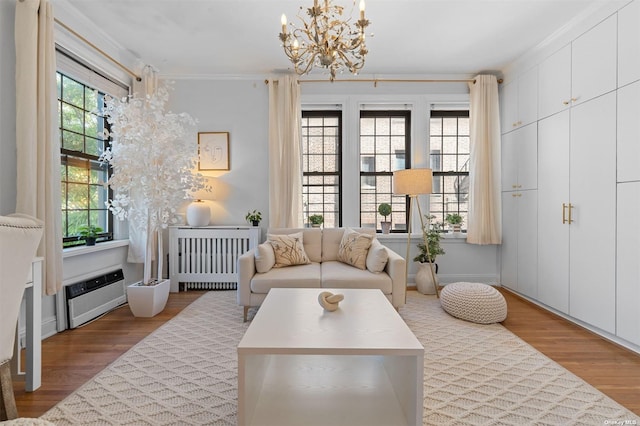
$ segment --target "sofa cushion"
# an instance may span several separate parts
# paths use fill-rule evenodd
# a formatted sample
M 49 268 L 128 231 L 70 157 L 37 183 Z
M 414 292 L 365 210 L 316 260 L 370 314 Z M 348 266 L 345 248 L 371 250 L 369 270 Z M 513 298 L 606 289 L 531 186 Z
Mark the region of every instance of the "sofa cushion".
M 348 227 L 345 231 L 338 250 L 337 260 L 363 270 L 366 269 L 366 260 L 369 248 L 373 239 L 372 235 L 357 232 L 349 228 Z
M 366 259 L 366 266 L 368 271 L 375 273 L 379 273 L 384 270 L 389 256 L 386 247 L 380 243 L 378 239 L 374 239 L 368 251 Z
M 298 233 L 286 235 L 280 235 L 268 234 L 267 240 L 273 247 L 275 258 L 275 268 L 297 265 L 308 264 L 310 261 L 304 249 L 303 242 L 303 236 L 302 232 L 298 232 Z
M 268 228 L 268 234 L 291 234 L 299 232 L 303 232 L 303 244 L 305 252 L 311 262 L 321 262 L 322 242 L 322 229 L 318 228 Z
M 388 274 L 384 273 L 376 274 L 372 273 L 367 270 L 361 270 L 338 261 L 328 261 L 321 264 L 322 281 L 321 286 L 325 288 L 379 289 L 385 294 L 392 294 L 392 281 Z
M 341 241 L 345 231 L 345 228 L 324 228 L 322 232 L 322 262 L 329 261 L 333 261 L 337 260 L 338 252 Z M 355 231 L 375 236 L 376 231 L 372 228 L 351 228 Z
M 270 243 L 266 242 L 257 246 L 254 252 L 256 271 L 259 273 L 263 273 L 268 271 L 275 266 L 275 256 L 274 252 L 273 247 Z
M 261 273 L 255 274 L 251 281 L 251 292 L 265 294 L 272 288 L 319 288 L 321 275 L 320 264 L 316 263 L 309 263 L 311 264 L 291 266 L 286 268 L 275 268 L 265 273 Z

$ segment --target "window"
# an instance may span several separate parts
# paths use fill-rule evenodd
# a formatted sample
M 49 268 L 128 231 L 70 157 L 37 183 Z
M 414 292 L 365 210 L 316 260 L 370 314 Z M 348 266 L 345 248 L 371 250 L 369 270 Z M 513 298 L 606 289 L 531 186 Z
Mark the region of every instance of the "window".
M 430 126 L 430 165 L 434 174 L 433 192 L 430 199 L 430 213 L 436 217 L 436 221 L 444 222 L 447 214 L 457 213 L 463 217 L 463 227 L 467 224 L 469 180 L 470 142 L 469 133 L 469 111 L 445 111 L 438 110 L 431 111 Z
M 325 227 L 338 227 L 342 225 L 341 208 L 341 136 L 342 132 L 341 121 L 342 111 L 302 111 L 302 145 L 303 167 L 303 197 L 304 219 L 306 224 L 310 215 L 322 214 Z
M 59 131 L 61 142 L 61 191 L 63 246 L 70 246 L 85 243 L 76 239 L 80 226 L 97 226 L 103 229 L 102 239 L 106 238 L 112 230 L 112 218 L 105 205 L 110 193 L 101 185 L 108 179 L 108 167 L 99 162 L 99 157 L 109 142 L 102 136 L 107 122 L 100 114 L 104 101 L 104 94 L 59 72 L 57 76 Z
M 109 173 L 108 166 L 99 163 L 99 157 L 110 142 L 103 136 L 108 124 L 100 112 L 103 108 L 105 94 L 120 98 L 128 95 L 129 91 L 128 86 L 106 76 L 98 69 L 94 68 L 78 59 L 58 45 L 56 49 L 58 109 L 58 123 L 61 147 L 61 198 L 63 247 L 85 244 L 77 238 L 80 226 L 96 226 L 102 228 L 103 232 L 98 238 L 99 241 L 113 238 L 113 219 L 104 202 L 110 198 L 110 191 L 101 185 L 107 180 Z
M 410 166 L 410 111 L 360 111 L 360 223 L 362 227 L 370 227 L 379 229 L 379 224 L 384 218 L 377 212 L 379 204 L 384 203 L 390 204 L 392 208 L 391 216 L 386 219 L 392 221 L 392 231 L 402 232 L 406 230 L 408 199 L 405 195 L 393 195 L 392 190 L 392 181 L 393 171 L 405 169 Z

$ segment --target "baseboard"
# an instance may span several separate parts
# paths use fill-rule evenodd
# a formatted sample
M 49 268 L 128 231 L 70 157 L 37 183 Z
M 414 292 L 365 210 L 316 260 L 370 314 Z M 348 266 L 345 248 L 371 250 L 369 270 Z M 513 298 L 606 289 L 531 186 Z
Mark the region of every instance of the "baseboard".
M 491 274 L 481 275 L 483 274 L 446 274 L 438 273 L 437 276 L 440 283 L 445 284 L 456 282 L 476 282 L 483 283 L 496 286 L 498 283 L 498 276 Z M 408 284 L 408 288 L 415 287 L 415 274 L 409 274 Z

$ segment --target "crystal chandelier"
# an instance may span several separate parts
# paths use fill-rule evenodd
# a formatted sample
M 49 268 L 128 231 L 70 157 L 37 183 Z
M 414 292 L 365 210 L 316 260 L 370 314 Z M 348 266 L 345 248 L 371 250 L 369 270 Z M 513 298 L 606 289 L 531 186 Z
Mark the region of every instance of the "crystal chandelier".
M 300 75 L 309 73 L 314 66 L 327 68 L 330 73 L 330 81 L 335 80 L 337 70 L 347 69 L 354 75 L 364 66 L 367 50 L 365 40 L 365 28 L 369 25 L 369 21 L 365 18 L 365 5 L 364 0 L 360 0 L 360 19 L 355 22 L 355 29 L 350 24 L 351 18 L 342 20 L 343 7 L 331 4 L 331 0 L 325 0 L 322 6 L 318 5 L 318 0 L 314 0 L 314 7 L 307 8 L 308 22 L 298 12 L 298 17 L 302 23 L 302 27 L 296 27 L 292 22 L 293 32 L 287 32 L 287 17 L 283 14 L 281 19 L 282 31 L 279 35 L 286 55 L 292 62 L 296 72 Z

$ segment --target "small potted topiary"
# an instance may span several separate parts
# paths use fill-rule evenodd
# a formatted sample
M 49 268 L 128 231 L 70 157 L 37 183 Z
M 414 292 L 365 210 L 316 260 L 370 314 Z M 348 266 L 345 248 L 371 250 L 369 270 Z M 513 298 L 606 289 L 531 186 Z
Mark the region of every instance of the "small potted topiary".
M 391 221 L 387 221 L 387 217 L 391 214 L 392 210 L 391 205 L 387 203 L 381 203 L 378 208 L 378 213 L 384 217 L 384 219 L 381 223 L 382 233 L 384 234 L 388 234 L 390 233 L 391 225 Z
M 262 218 L 261 213 L 261 212 L 254 209 L 251 213 L 251 211 L 246 214 L 245 218 L 248 222 L 252 223 L 253 226 L 259 226 L 259 224 Z
M 323 222 L 323 216 L 319 214 L 309 215 L 309 221 L 312 227 L 320 227 Z
M 454 213 L 452 214 L 447 214 L 447 215 L 445 219 L 448 224 L 452 226 L 453 232 L 460 232 L 463 219 L 461 215 Z
M 91 246 L 95 245 L 97 237 L 103 232 L 103 229 L 99 227 L 90 225 L 83 225 L 78 228 L 78 240 L 84 240 L 87 246 Z

